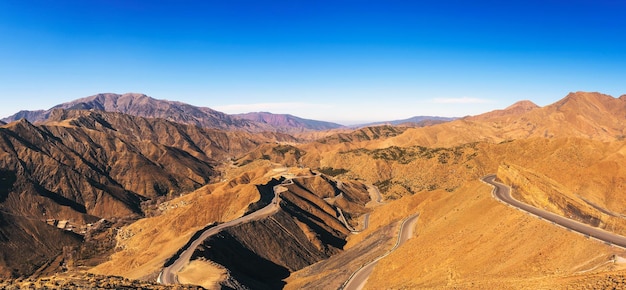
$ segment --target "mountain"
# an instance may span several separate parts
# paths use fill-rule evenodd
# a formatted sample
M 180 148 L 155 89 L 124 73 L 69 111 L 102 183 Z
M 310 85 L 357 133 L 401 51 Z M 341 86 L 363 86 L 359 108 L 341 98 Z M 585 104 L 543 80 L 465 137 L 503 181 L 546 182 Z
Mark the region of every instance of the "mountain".
M 523 100 L 515 103 L 512 105 L 502 110 L 496 110 L 486 113 L 473 117 L 469 117 L 466 119 L 476 119 L 474 120 L 486 119 L 502 117 L 510 116 L 514 117 L 521 114 L 540 108 L 540 107 L 532 102 L 527 100 Z
M 614 140 L 626 135 L 626 118 L 626 98 L 615 98 L 611 96 L 595 92 L 575 92 L 554 103 L 541 108 L 531 103 L 519 103 L 501 111 L 492 112 L 466 119 L 496 129 L 495 135 L 516 139 L 522 137 L 581 137 L 607 141 Z
M 286 114 L 273 114 L 264 112 L 230 115 L 204 107 L 198 107 L 179 102 L 155 99 L 143 94 L 128 93 L 123 95 L 108 93 L 92 96 L 57 105 L 48 110 L 26 111 L 21 111 L 4 119 L 5 122 L 11 122 L 24 118 L 34 123 L 43 121 L 50 117 L 52 111 L 56 109 L 77 110 L 96 110 L 122 113 L 140 117 L 164 119 L 178 123 L 225 130 L 243 130 L 251 132 L 273 131 L 287 133 L 297 133 L 312 130 L 329 130 L 343 127 L 341 124 L 305 119 Z
M 458 118 L 445 117 L 431 116 L 415 116 L 410 118 L 398 120 L 378 122 L 363 124 L 356 125 L 351 127 L 367 127 L 385 125 L 391 125 L 398 126 L 398 125 L 419 127 L 428 126 L 441 123 L 452 121 Z
M 375 140 L 380 139 L 385 139 L 393 136 L 397 136 L 404 132 L 407 129 L 404 127 L 398 127 L 387 125 L 381 125 L 379 126 L 374 126 L 366 127 L 358 129 L 348 132 L 342 132 L 333 134 L 317 140 L 317 142 L 325 144 L 346 143 L 351 143 L 355 142 Z
M 626 197 L 622 194 L 626 183 L 626 95 L 618 98 L 594 92 L 576 92 L 542 108 L 529 101 L 520 101 L 506 108 L 426 127 L 384 126 L 302 133 L 320 137 L 306 143 L 282 133 L 216 129 L 87 108 L 83 103 L 71 110 L 51 109 L 45 120 L 34 124 L 24 119 L 0 126 L 0 273 L 2 277 L 41 276 L 66 270 L 73 275 L 87 275 L 81 269 L 98 274 L 154 281 L 163 267 L 195 234 L 219 224 L 236 221 L 208 238 L 194 251 L 190 262 L 179 272 L 178 281 L 213 288 L 338 289 L 360 267 L 382 255 L 366 282 L 366 287 L 416 289 L 426 288 L 537 289 L 623 288 L 626 277 L 626 257 L 619 249 L 569 231 L 496 201 L 491 188 L 478 179 L 494 172 L 500 180 L 511 186 L 514 198 L 565 217 L 626 236 Z M 400 229 L 411 238 L 396 248 Z M 420 214 L 412 229 L 403 222 L 407 217 Z M 271 210 L 257 216 L 249 214 L 267 206 Z M 271 202 L 275 191 L 281 200 Z
M 595 92 L 572 92 L 557 102 L 540 108 L 531 102 L 525 101 L 519 102 L 505 109 L 468 117 L 437 125 L 420 128 L 411 128 L 390 140 L 385 140 L 386 144 L 393 144 L 400 146 L 412 144 L 424 146 L 437 146 L 450 147 L 472 142 L 486 142 L 495 143 L 517 139 L 534 138 L 556 138 L 575 137 L 606 141 L 622 140 L 626 135 L 626 98 L 622 97 L 618 98 Z
M 29 275 L 62 255 L 67 259 L 71 252 L 55 244 L 53 236 L 58 235 L 60 240 L 66 239 L 53 226 L 69 230 L 86 238 L 90 235 L 90 226 L 102 219 L 111 221 L 122 220 L 132 220 L 143 217 L 145 203 L 166 200 L 194 190 L 209 183 L 221 174 L 214 168 L 233 156 L 240 155 L 265 142 L 294 141 L 293 137 L 276 133 L 253 134 L 240 131 L 224 131 L 176 123 L 161 119 L 144 118 L 112 112 L 56 109 L 50 111 L 47 121 L 34 125 L 24 119 L 0 126 L 0 232 L 23 232 L 29 235 L 6 234 L 0 241 L 0 263 L 0 276 Z M 21 258 L 11 258 L 17 242 L 30 251 L 19 251 Z M 78 236 L 68 246 L 75 245 L 82 237 Z M 116 232 L 112 230 L 102 238 L 108 238 Z M 72 259 L 79 259 L 81 255 L 74 254 Z M 40 243 L 49 239 L 52 244 Z
M 83 110 L 97 110 L 123 113 L 136 116 L 150 118 L 159 118 L 179 123 L 209 128 L 214 128 L 226 130 L 242 130 L 254 132 L 267 131 L 272 131 L 272 127 L 242 119 L 232 117 L 224 113 L 213 110 L 209 108 L 193 106 L 185 103 L 154 99 L 143 94 L 126 93 L 121 95 L 109 93 L 105 93 L 79 99 L 58 105 L 48 110 L 30 111 L 21 111 L 4 119 L 5 122 L 11 122 L 24 118 L 33 123 L 45 120 L 48 118 L 54 109 Z
M 623 262 L 612 262 L 624 256 L 617 248 L 555 226 L 543 220 L 503 205 L 492 196 L 492 188 L 480 182 L 479 178 L 491 173 L 512 187 L 515 198 L 562 216 L 626 236 L 624 185 L 626 181 L 626 146 L 621 132 L 626 129 L 626 97 L 615 98 L 599 93 L 575 92 L 548 106 L 539 107 L 528 101 L 519 102 L 505 109 L 424 128 L 408 128 L 400 133 L 369 140 L 336 142 L 322 139 L 298 146 L 302 166 L 337 172 L 336 178 L 347 180 L 366 180 L 378 186 L 387 203 L 373 209 L 369 223 L 380 221 L 377 225 L 350 238 L 346 253 L 369 242 L 377 232 L 414 213 L 420 214 L 413 238 L 378 262 L 366 284 L 368 288 L 427 289 L 467 288 L 472 289 L 570 289 L 623 287 L 622 279 L 626 277 Z M 362 264 L 353 265 L 338 255 L 294 273 L 287 280 L 287 289 L 312 287 L 331 288 L 348 279 L 340 277 L 342 269 L 358 269 Z
M 314 120 L 300 118 L 289 114 L 274 114 L 267 112 L 250 112 L 252 113 L 238 114 L 232 115 L 232 116 L 265 124 L 267 124 L 275 128 L 280 132 L 291 133 L 295 133 L 310 130 L 326 130 L 335 129 L 343 127 L 342 125 L 334 123 Z

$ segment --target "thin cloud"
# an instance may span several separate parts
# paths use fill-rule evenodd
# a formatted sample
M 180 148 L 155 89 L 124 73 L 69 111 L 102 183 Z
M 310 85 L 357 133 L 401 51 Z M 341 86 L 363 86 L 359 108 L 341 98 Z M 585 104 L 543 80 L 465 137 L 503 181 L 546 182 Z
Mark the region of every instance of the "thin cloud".
M 213 109 L 224 112 L 229 113 L 242 113 L 249 112 L 268 111 L 272 112 L 279 111 L 299 109 L 321 109 L 330 108 L 331 106 L 322 104 L 318 104 L 295 102 L 281 102 L 279 103 L 265 103 L 243 104 L 233 104 L 218 106 L 214 106 Z
M 489 103 L 489 100 L 477 98 L 463 97 L 461 98 L 437 98 L 433 99 L 433 103 L 444 104 L 476 104 Z

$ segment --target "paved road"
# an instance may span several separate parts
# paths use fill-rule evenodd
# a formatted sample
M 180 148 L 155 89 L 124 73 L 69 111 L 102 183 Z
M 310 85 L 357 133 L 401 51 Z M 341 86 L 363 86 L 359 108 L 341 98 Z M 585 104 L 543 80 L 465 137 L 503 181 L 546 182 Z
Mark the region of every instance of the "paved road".
M 377 205 L 385 204 L 382 201 L 382 196 L 379 191 L 377 187 L 372 185 L 368 185 L 368 192 L 370 196 L 370 201 L 365 205 L 368 206 L 372 203 L 374 203 Z M 368 228 L 369 224 L 370 213 L 366 213 L 364 216 L 364 220 L 363 227 L 359 230 L 357 230 L 351 227 L 348 227 L 351 231 L 352 234 L 357 234 L 364 231 Z
M 168 284 L 179 284 L 177 274 L 184 266 L 188 264 L 192 254 L 199 245 L 207 238 L 219 232 L 225 228 L 266 217 L 277 212 L 279 208 L 279 194 L 284 188 L 279 187 L 282 185 L 278 185 L 274 187 L 274 193 L 275 195 L 271 203 L 265 207 L 259 210 L 237 219 L 220 224 L 207 230 L 203 233 L 195 240 L 191 244 L 179 257 L 174 263 L 167 267 L 163 268 L 157 279 L 157 283 Z M 283 184 L 287 184 L 292 181 L 289 179 Z
M 363 288 L 369 276 L 372 272 L 374 268 L 378 261 L 388 255 L 396 249 L 413 236 L 414 226 L 418 219 L 419 214 L 415 214 L 408 217 L 402 222 L 398 235 L 398 239 L 394 247 L 383 255 L 368 263 L 353 273 L 340 289 L 349 290 L 359 290 Z
M 571 230 L 575 231 L 587 236 L 595 238 L 599 240 L 622 248 L 626 248 L 626 237 L 621 236 L 601 229 L 584 224 L 555 214 L 529 205 L 521 202 L 513 198 L 510 194 L 510 187 L 499 182 L 495 182 L 496 175 L 489 175 L 482 178 L 482 181 L 486 182 L 494 187 L 493 194 L 495 198 L 505 203 L 530 213 Z
M 383 204 L 382 199 L 383 198 L 379 190 L 376 186 L 372 185 L 369 185 L 368 188 L 368 192 L 370 196 L 371 201 L 372 201 L 378 204 Z

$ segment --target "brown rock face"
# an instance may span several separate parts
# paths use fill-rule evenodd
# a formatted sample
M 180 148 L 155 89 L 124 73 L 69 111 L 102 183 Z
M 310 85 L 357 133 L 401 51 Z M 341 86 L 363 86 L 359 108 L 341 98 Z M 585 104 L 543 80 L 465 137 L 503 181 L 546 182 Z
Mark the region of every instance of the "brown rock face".
M 14 115 L 4 119 L 4 121 L 10 122 L 25 118 L 31 122 L 43 121 L 50 117 L 54 109 L 84 110 L 94 110 L 123 113 L 135 116 L 150 118 L 160 118 L 179 123 L 193 125 L 201 127 L 234 130 L 241 130 L 258 132 L 266 130 L 271 130 L 271 127 L 246 120 L 232 117 L 226 114 L 204 107 L 196 107 L 185 103 L 154 99 L 143 94 L 128 93 L 123 95 L 108 93 L 91 96 L 55 106 L 49 110 L 29 111 L 21 111 Z
M 483 114 L 479 115 L 479 116 L 467 118 L 470 119 L 482 120 L 485 119 L 494 118 L 519 115 L 531 111 L 540 107 L 532 102 L 527 100 L 516 102 L 516 103 L 502 110 L 497 110 Z
M 71 250 L 93 235 L 78 236 L 45 224 L 47 218 L 83 225 L 100 219 L 149 216 L 126 226 L 108 236 L 118 248 L 110 259 L 91 270 L 101 273 L 154 280 L 165 260 L 185 244 L 191 235 L 208 224 L 229 221 L 266 205 L 269 200 L 260 189 L 272 178 L 296 177 L 293 184 L 285 184 L 278 214 L 229 228 L 210 238 L 194 254 L 202 268 L 219 263 L 232 276 L 230 280 L 249 287 L 336 288 L 363 263 L 389 250 L 395 242 L 398 222 L 410 214 L 421 213 L 412 239 L 379 262 L 366 285 L 371 288 L 542 288 L 557 289 L 571 278 L 610 274 L 625 268 L 623 251 L 563 229 L 495 201 L 490 188 L 477 180 L 482 176 L 497 172 L 500 179 L 512 186 L 515 197 L 536 206 L 613 232 L 626 233 L 626 197 L 623 193 L 626 182 L 626 96 L 615 98 L 597 93 L 576 92 L 551 105 L 541 107 L 524 100 L 505 109 L 424 128 L 373 127 L 333 134 L 310 135 L 324 138 L 300 145 L 290 136 L 281 134 L 222 131 L 175 123 L 162 118 L 152 119 L 94 110 L 85 101 L 73 107 L 91 110 L 54 110 L 37 126 L 23 120 L 0 126 L 0 273 L 6 277 L 40 273 L 56 265 L 70 264 L 77 251 Z M 378 186 L 386 201 L 382 204 L 370 203 L 362 179 Z M 120 99 L 105 106 L 129 111 L 141 98 Z M 353 236 L 337 217 L 338 207 L 354 228 L 369 224 L 363 232 Z M 317 169 L 342 181 L 311 174 L 304 166 Z M 152 198 L 156 206 L 148 207 L 141 202 Z M 228 166 L 224 172 L 216 172 L 224 160 Z M 219 175 L 221 182 L 208 184 Z M 191 194 L 179 195 L 202 186 Z M 367 221 L 361 215 L 372 212 Z
M 0 256 L 7 251 L 15 251 L 9 245 L 23 244 L 25 249 L 45 248 L 49 251 L 21 251 L 29 258 L 19 259 L 5 259 L 6 265 L 0 271 L 6 275 L 29 275 L 34 270 L 61 253 L 62 247 L 55 247 L 51 237 L 51 247 L 36 242 L 52 235 L 46 232 L 61 232 L 53 226 L 82 232 L 87 225 L 100 219 L 137 218 L 143 215 L 141 202 L 158 197 L 168 199 L 176 195 L 194 190 L 208 183 L 216 174 L 214 167 L 218 161 L 251 149 L 261 143 L 289 137 L 274 134 L 256 135 L 243 132 L 227 132 L 174 123 L 161 119 L 147 119 L 123 114 L 98 111 L 74 111 L 53 110 L 48 121 L 40 125 L 34 125 L 23 119 L 0 127 L 0 211 L 11 216 L 23 217 L 34 222 L 10 225 L 32 234 L 30 239 L 19 235 L 7 235 L 8 239 L 0 240 Z M 31 261 L 28 269 L 20 266 L 24 259 Z M 9 231 L 9 223 L 1 223 Z M 46 227 L 47 231 L 37 230 L 41 226 Z
M 324 199 L 329 198 L 342 201 L 342 208 L 347 215 L 357 216 L 365 211 L 364 205 L 369 199 L 366 187 L 358 184 L 339 185 L 326 176 L 316 176 L 295 178 L 292 185 L 284 185 L 288 189 L 281 193 L 280 211 L 266 218 L 231 227 L 207 239 L 194 254 L 194 259 L 203 258 L 211 260 L 228 268 L 233 279 L 244 285 L 256 289 L 272 289 L 284 287 L 283 281 L 290 273 L 330 257 L 341 252 L 345 244 L 349 231 L 337 218 L 337 209 Z
M 343 127 L 342 125 L 334 123 L 305 119 L 287 114 L 274 114 L 266 112 L 253 112 L 255 113 L 237 114 L 233 116 L 243 119 L 254 121 L 260 123 L 267 124 L 275 128 L 280 132 L 291 133 L 295 133 L 312 130 L 328 130 Z
M 515 139 L 529 137 L 545 137 L 549 138 L 570 137 L 581 137 L 613 142 L 617 138 L 623 138 L 625 125 L 626 103 L 623 98 L 614 98 L 608 95 L 591 92 L 577 92 L 569 94 L 564 98 L 550 105 L 540 108 L 526 102 L 518 103 L 502 111 L 496 111 L 469 118 L 469 121 L 476 122 L 478 126 L 491 127 L 492 135 Z

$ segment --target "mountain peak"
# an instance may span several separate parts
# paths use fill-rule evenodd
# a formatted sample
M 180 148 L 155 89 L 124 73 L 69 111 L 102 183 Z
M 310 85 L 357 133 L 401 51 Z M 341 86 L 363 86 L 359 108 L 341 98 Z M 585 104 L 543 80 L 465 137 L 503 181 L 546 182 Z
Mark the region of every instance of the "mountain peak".
M 504 109 L 505 111 L 518 112 L 525 112 L 538 108 L 540 107 L 531 101 L 527 100 L 523 100 L 517 102 L 510 106 Z
M 556 103 L 562 105 L 569 102 L 581 102 L 590 103 L 599 102 L 604 103 L 609 102 L 615 99 L 611 96 L 597 92 L 587 92 L 579 91 L 577 92 L 571 92 L 565 97 Z
M 205 107 L 197 107 L 184 103 L 155 99 L 144 94 L 136 93 L 115 94 L 113 93 L 102 93 L 58 105 L 48 110 L 34 111 L 24 111 L 4 119 L 4 121 L 10 122 L 21 118 L 25 118 L 32 122 L 38 122 L 43 121 L 49 118 L 55 109 L 76 110 L 95 110 L 121 113 L 148 118 L 158 118 L 180 123 L 203 127 L 230 130 L 242 130 L 255 132 L 264 131 L 269 131 L 272 129 L 267 126 L 249 121 L 232 117 L 224 113 Z
M 485 120 L 494 118 L 507 117 L 524 114 L 525 113 L 536 109 L 540 107 L 534 103 L 528 100 L 519 101 L 504 109 L 491 111 L 480 115 L 469 117 L 469 119 L 474 120 Z

